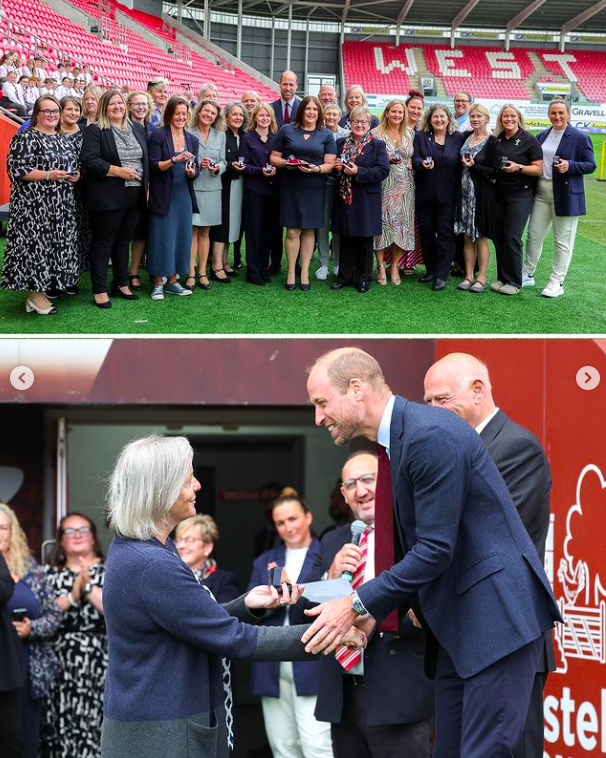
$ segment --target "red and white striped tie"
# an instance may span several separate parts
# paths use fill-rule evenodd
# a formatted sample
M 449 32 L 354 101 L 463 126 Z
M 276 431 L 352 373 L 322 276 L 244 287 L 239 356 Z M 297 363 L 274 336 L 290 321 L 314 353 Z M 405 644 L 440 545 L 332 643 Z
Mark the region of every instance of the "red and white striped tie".
M 363 533 L 359 546 L 362 552 L 360 561 L 353 575 L 351 585 L 354 590 L 363 583 L 367 556 L 367 542 L 368 534 L 375 528 L 372 526 L 367 526 Z M 339 645 L 335 651 L 335 656 L 340 665 L 347 671 L 351 670 L 354 666 L 360 662 L 362 658 L 362 651 L 359 649 L 351 649 L 344 645 Z

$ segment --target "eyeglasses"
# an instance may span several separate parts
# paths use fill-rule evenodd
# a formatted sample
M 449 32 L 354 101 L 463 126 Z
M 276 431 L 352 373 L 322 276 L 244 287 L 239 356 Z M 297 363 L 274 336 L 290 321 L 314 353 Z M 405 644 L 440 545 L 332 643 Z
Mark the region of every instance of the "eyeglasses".
M 63 530 L 63 534 L 67 536 L 74 536 L 77 534 L 84 536 L 92 532 L 91 526 L 81 526 L 83 527 L 76 528 L 68 527 Z
M 143 108 L 148 107 L 148 103 L 146 102 L 140 103 L 134 102 L 130 105 L 134 108 Z
M 48 109 L 43 109 L 45 110 L 40 110 L 39 113 L 42 114 L 47 117 L 58 117 L 60 114 L 60 110 L 56 109 L 52 110 Z
M 376 479 L 376 474 L 372 473 L 368 473 L 362 475 L 359 477 L 346 480 L 342 482 L 342 487 L 347 491 L 351 491 L 357 487 L 357 483 L 359 482 L 365 486 L 369 486 L 375 483 Z
M 456 104 L 462 104 L 469 103 L 470 101 L 466 99 L 455 99 L 454 102 Z
M 365 126 L 369 125 L 370 122 L 367 120 L 359 120 L 355 121 L 352 121 L 351 124 L 353 126 Z
M 182 537 L 175 540 L 176 544 L 183 543 L 187 545 L 191 545 L 196 542 L 203 542 L 202 538 L 198 537 Z

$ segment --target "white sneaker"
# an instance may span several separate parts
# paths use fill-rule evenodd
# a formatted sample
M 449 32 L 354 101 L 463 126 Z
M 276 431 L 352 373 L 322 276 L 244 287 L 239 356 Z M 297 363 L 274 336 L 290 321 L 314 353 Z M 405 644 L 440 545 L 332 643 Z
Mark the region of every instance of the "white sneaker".
M 500 280 L 495 280 L 490 286 L 490 290 L 497 292 L 499 292 L 504 285 L 504 284 L 505 283 Z
M 159 284 L 154 286 L 151 296 L 152 301 L 153 300 L 163 300 L 164 296 L 163 285 Z
M 535 286 L 535 281 L 534 276 L 532 276 L 523 272 L 522 277 L 522 287 L 531 287 Z
M 328 267 L 326 266 L 322 266 L 317 269 L 315 276 L 319 280 L 326 280 L 328 275 Z
M 557 281 L 550 280 L 548 284 L 541 293 L 542 296 L 552 298 L 556 298 L 564 294 L 564 289 L 561 283 Z
M 509 284 L 505 284 L 498 290 L 499 294 L 510 295 L 515 295 L 519 294 L 520 290 L 513 285 Z

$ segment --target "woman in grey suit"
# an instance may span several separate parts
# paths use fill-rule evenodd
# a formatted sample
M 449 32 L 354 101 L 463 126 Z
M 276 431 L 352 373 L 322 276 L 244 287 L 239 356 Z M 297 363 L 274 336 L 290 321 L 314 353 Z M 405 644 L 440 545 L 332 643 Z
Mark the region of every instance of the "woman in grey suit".
M 103 599 L 109 646 L 109 666 L 106 679 L 101 749 L 103 758 L 147 758 L 152 755 L 174 758 L 226 758 L 233 743 L 232 697 L 229 659 L 275 661 L 308 659 L 300 639 L 308 625 L 273 627 L 252 625 L 264 617 L 267 609 L 297 602 L 301 590 L 283 583 L 281 596 L 273 586 L 260 586 L 222 607 L 181 559 L 169 535 L 178 523 L 195 515 L 196 492 L 201 488 L 193 473 L 193 450 L 185 437 L 165 438 L 154 436 L 130 442 L 121 452 L 111 478 L 109 494 L 109 521 L 116 534 L 107 557 Z M 365 635 L 353 628 L 342 640 L 353 647 L 365 646 Z
M 194 184 L 199 213 L 193 214 L 192 252 L 190 274 L 186 281 L 186 287 L 193 289 L 196 281 L 195 268 L 196 256 L 198 259 L 198 283 L 202 290 L 209 290 L 211 286 L 206 270 L 210 244 L 209 233 L 212 226 L 220 225 L 222 210 L 221 199 L 222 183 L 220 177 L 226 171 L 225 148 L 225 125 L 219 104 L 216 100 L 202 98 L 193 112 L 190 131 L 199 139 L 198 161 L 200 166 L 200 172 Z

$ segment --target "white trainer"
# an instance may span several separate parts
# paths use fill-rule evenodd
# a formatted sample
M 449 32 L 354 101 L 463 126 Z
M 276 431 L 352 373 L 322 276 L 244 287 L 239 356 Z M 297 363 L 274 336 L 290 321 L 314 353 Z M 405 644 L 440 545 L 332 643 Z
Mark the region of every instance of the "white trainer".
M 328 267 L 326 266 L 321 266 L 317 270 L 315 275 L 318 280 L 326 280 L 328 276 Z
M 534 276 L 529 275 L 524 272 L 523 271 L 522 278 L 522 287 L 531 287 L 535 286 L 535 281 Z
M 164 296 L 163 285 L 159 284 L 154 286 L 151 296 L 152 301 L 153 300 L 163 300 Z
M 541 293 L 542 296 L 552 298 L 556 298 L 564 294 L 564 289 L 560 282 L 556 281 L 550 280 L 548 284 Z

